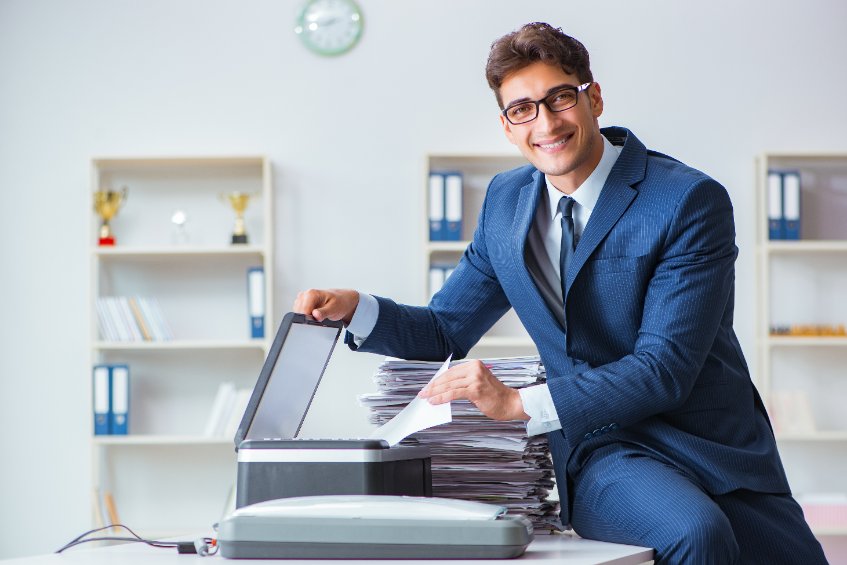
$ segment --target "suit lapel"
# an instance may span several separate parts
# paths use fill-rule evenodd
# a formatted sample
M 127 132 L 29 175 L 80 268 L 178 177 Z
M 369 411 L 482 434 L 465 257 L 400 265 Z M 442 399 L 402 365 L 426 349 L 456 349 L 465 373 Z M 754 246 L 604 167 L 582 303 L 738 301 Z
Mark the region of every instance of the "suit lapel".
M 630 132 L 622 128 L 605 128 L 601 132 L 611 140 L 625 139 L 624 146 L 607 179 L 577 247 L 568 270 L 566 280 L 566 293 L 569 291 L 577 275 L 596 248 L 601 243 L 629 206 L 638 193 L 632 186 L 644 178 L 646 163 L 646 147 Z
M 532 181 L 520 188 L 518 203 L 512 227 L 512 234 L 511 253 L 517 277 L 527 291 L 526 296 L 535 312 L 544 311 L 549 318 L 549 323 L 562 327 L 560 322 L 555 318 L 544 300 L 529 271 L 525 259 L 525 249 L 530 228 L 535 219 L 536 213 L 541 191 L 545 184 L 544 176 L 536 169 Z

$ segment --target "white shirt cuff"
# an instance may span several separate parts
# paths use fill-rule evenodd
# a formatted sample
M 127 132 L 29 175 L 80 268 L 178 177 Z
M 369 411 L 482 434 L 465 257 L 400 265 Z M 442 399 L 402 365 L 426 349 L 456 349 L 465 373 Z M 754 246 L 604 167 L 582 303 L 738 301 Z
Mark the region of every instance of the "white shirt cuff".
M 527 436 L 533 436 L 561 429 L 561 426 L 551 394 L 546 383 L 529 387 L 518 389 L 523 405 L 524 412 L 531 417 L 526 424 Z
M 362 345 L 374 328 L 379 314 L 379 303 L 372 295 L 359 292 L 359 301 L 350 323 L 346 328 L 354 337 L 354 342 L 357 347 Z

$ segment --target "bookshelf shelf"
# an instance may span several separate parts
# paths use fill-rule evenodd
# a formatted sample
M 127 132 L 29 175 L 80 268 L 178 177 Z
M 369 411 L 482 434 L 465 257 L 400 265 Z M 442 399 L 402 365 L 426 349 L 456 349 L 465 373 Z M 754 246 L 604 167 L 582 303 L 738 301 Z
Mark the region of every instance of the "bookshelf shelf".
M 765 341 L 768 347 L 847 347 L 847 337 L 839 336 L 771 336 L 766 336 Z
M 127 189 L 127 199 L 111 222 L 115 246 L 97 246 L 100 217 L 91 210 L 90 365 L 125 365 L 129 368 L 128 435 L 91 435 L 93 525 L 106 521 L 107 500 L 113 500 L 123 519 L 142 530 L 192 524 L 197 532 L 230 499 L 235 470 L 233 438 L 203 435 L 219 388 L 226 382 L 239 389 L 252 388 L 271 343 L 275 327 L 273 317 L 273 193 L 270 161 L 263 156 L 96 158 L 91 161 L 91 191 Z M 237 192 L 251 195 L 243 217 L 249 244 L 231 244 L 236 217 L 227 194 Z M 264 337 L 252 338 L 251 308 L 256 306 L 264 312 Z M 252 302 L 247 277 L 261 266 L 265 283 Z M 177 210 L 187 218 L 181 228 L 171 222 Z M 156 509 L 171 508 L 165 520 Z M 169 341 L 148 340 L 170 336 Z M 141 340 L 134 324 L 148 341 Z M 94 380 L 89 372 L 84 383 Z
M 847 528 L 825 528 L 811 527 L 812 531 L 815 536 L 847 536 Z
M 774 254 L 813 253 L 843 253 L 847 252 L 847 241 L 833 240 L 796 240 L 794 241 L 769 241 L 764 245 L 764 249 L 768 252 Z
M 215 446 L 219 445 L 224 446 L 234 446 L 232 438 L 216 437 L 210 437 L 187 435 L 128 435 L 126 436 L 96 436 L 93 441 L 97 446 L 188 446 L 192 445 Z
M 847 224 L 843 221 L 847 208 L 847 154 L 816 154 L 805 152 L 764 154 L 758 158 L 756 192 L 756 235 L 757 341 L 758 367 L 756 383 L 771 416 L 783 461 L 792 491 L 796 493 L 843 492 L 847 463 L 847 433 L 843 399 L 847 397 L 847 384 L 843 368 L 847 363 L 847 337 L 839 335 L 772 335 L 771 328 L 796 326 L 833 331 L 847 323 L 847 302 L 843 298 L 843 290 L 847 284 Z M 769 172 L 786 173 L 800 179 L 798 191 L 791 192 L 791 235 L 799 240 L 770 239 L 784 234 L 788 224 L 779 218 L 785 211 L 786 186 L 778 176 L 769 190 Z M 818 527 L 810 520 L 815 535 L 846 536 L 847 528 Z
M 202 350 L 206 349 L 221 350 L 225 349 L 238 350 L 254 350 L 267 351 L 271 342 L 267 340 L 249 340 L 245 341 L 227 340 L 174 340 L 159 342 L 112 342 L 96 341 L 93 346 L 96 349 L 106 351 L 124 351 L 137 350 L 144 351 L 167 350 Z
M 455 252 L 462 253 L 471 242 L 469 241 L 457 241 L 453 242 L 428 242 L 427 247 L 430 252 Z
M 776 433 L 777 440 L 781 442 L 847 442 L 847 431 L 842 431 L 820 431 L 805 433 Z
M 226 256 L 234 255 L 255 256 L 261 256 L 266 252 L 262 247 L 253 245 L 241 245 L 237 246 L 217 247 L 194 247 L 160 246 L 125 248 L 94 247 L 91 254 L 105 259 L 115 257 L 123 258 L 142 257 L 158 257 L 213 256 L 217 255 Z

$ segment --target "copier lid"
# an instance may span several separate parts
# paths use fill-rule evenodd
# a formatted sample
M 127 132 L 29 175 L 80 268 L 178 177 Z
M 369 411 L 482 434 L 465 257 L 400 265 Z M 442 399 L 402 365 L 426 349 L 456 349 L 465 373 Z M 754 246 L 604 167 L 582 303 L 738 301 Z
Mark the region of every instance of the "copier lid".
M 234 439 L 237 448 L 245 439 L 296 438 L 338 339 L 343 326 L 342 322 L 326 320 L 320 323 L 310 317 L 289 312 L 283 318 L 256 384 Z

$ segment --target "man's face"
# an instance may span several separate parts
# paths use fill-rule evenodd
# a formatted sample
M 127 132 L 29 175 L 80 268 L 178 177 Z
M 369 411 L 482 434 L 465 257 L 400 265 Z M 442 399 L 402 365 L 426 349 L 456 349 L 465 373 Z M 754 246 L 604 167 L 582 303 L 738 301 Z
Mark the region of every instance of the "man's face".
M 506 136 L 537 169 L 546 174 L 556 188 L 570 194 L 590 175 L 602 157 L 603 144 L 597 119 L 602 114 L 603 104 L 599 86 L 595 83 L 579 94 L 575 107 L 559 112 L 551 112 L 544 104 L 540 105 L 537 118 L 529 123 L 513 125 L 501 114 L 501 120 Z M 507 76 L 502 83 L 500 93 L 506 108 L 518 101 L 542 99 L 561 86 L 579 86 L 580 82 L 576 76 L 567 73 L 559 67 L 542 62 L 537 62 Z

